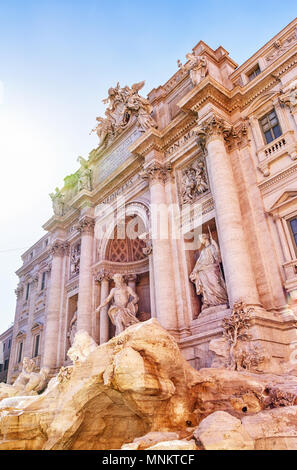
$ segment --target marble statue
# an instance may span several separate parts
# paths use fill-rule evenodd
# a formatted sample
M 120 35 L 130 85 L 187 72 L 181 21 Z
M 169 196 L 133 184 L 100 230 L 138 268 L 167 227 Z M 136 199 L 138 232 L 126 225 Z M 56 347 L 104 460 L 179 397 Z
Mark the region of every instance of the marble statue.
M 34 372 L 35 364 L 34 360 L 24 356 L 21 372 L 15 381 L 13 385 L 2 383 L 0 385 L 0 399 L 8 397 L 18 396 L 33 395 L 43 390 L 46 386 L 49 372 L 49 368 L 44 368 L 39 372 Z
M 138 309 L 138 305 L 137 303 L 139 298 L 137 294 L 126 284 L 121 274 L 116 274 L 112 277 L 115 283 L 115 287 L 111 291 L 107 298 L 103 302 L 96 310 L 99 311 L 105 306 L 106 306 L 113 298 L 114 302 L 108 310 L 108 314 L 112 322 L 116 326 L 116 330 L 115 334 L 117 335 L 124 331 L 127 327 L 139 322 L 136 316 Z M 130 297 L 133 299 L 130 302 Z
M 25 394 L 31 395 L 35 395 L 41 392 L 46 388 L 48 380 L 48 377 L 50 370 L 48 367 L 45 367 L 41 368 L 40 372 L 31 372 L 28 383 L 26 384 L 25 389 Z
M 203 78 L 207 75 L 208 71 L 208 64 L 206 58 L 202 56 L 197 56 L 193 54 L 189 53 L 185 55 L 188 60 L 188 62 L 184 65 L 182 64 L 180 60 L 178 60 L 178 66 L 182 69 L 186 70 L 189 74 L 193 85 L 194 86 L 198 85 Z
M 82 362 L 86 360 L 90 353 L 97 349 L 97 344 L 93 338 L 89 335 L 87 331 L 83 330 L 79 330 L 75 335 L 72 346 L 67 353 L 68 357 L 72 360 L 74 364 L 78 362 Z
M 69 327 L 69 329 L 67 335 L 69 339 L 70 345 L 72 346 L 75 336 L 77 332 L 77 310 L 76 310 L 73 315 L 70 322 Z
M 86 189 L 90 191 L 92 190 L 92 171 L 89 167 L 89 164 L 87 160 L 80 156 L 79 156 L 77 160 L 78 160 L 81 166 L 79 170 L 78 183 L 78 191 L 80 191 L 84 189 Z
M 58 189 L 60 188 L 55 188 L 55 193 L 50 193 L 50 196 L 52 200 L 52 204 L 54 213 L 56 216 L 63 216 L 64 214 L 64 196 L 60 190 Z
M 202 248 L 199 257 L 191 274 L 190 275 L 190 279 L 195 285 L 197 295 L 202 295 L 202 310 L 206 308 L 226 304 L 228 303 L 228 299 L 226 289 L 225 282 L 222 275 L 220 267 L 221 258 L 219 249 L 217 244 L 209 234 L 202 233 L 199 238 Z
M 139 91 L 144 87 L 145 81 L 133 84 L 131 87 L 126 86 L 121 88 L 119 83 L 114 87 L 109 88 L 107 98 L 103 100 L 104 104 L 108 104 L 104 118 L 100 117 L 96 118 L 98 125 L 90 132 L 96 132 L 99 138 L 99 144 L 98 148 L 105 147 L 126 128 L 129 123 L 133 120 L 137 122 L 140 130 L 145 131 L 152 127 L 157 127 L 157 124 L 151 115 L 153 110 L 153 107 L 147 99 L 139 95 Z

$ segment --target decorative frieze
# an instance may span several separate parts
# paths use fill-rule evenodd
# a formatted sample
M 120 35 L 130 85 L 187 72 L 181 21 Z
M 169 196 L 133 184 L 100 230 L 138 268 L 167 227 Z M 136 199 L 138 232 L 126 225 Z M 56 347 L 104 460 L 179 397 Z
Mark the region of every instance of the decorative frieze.
M 283 40 L 280 39 L 275 41 L 273 44 L 273 48 L 271 52 L 265 57 L 266 62 L 270 64 L 271 63 L 284 53 L 297 42 L 297 39 L 296 28 L 293 33 Z
M 71 247 L 70 264 L 70 275 L 71 277 L 75 276 L 79 274 L 80 262 L 80 258 L 81 246 L 80 242 L 75 244 Z
M 204 159 L 200 159 L 195 161 L 190 165 L 182 171 L 181 178 L 181 187 L 180 191 L 181 195 L 181 200 L 182 204 L 186 204 L 195 202 L 201 195 L 209 189 L 206 172 L 205 163 Z

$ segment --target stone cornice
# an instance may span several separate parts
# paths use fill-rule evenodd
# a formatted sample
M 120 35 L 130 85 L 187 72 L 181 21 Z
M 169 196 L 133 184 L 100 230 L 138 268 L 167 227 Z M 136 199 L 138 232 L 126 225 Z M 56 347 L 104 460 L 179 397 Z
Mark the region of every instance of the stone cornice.
M 126 276 L 134 274 L 141 274 L 149 271 L 149 261 L 148 257 L 138 261 L 123 263 L 114 262 L 106 260 L 102 260 L 97 263 L 92 267 L 92 271 L 94 275 L 94 280 L 100 282 L 103 278 L 110 279 L 116 273 L 118 273 Z
M 177 104 L 179 107 L 185 111 L 189 111 L 198 112 L 199 109 L 207 103 L 211 103 L 223 109 L 225 112 L 230 113 L 231 111 L 231 91 L 226 88 L 216 81 L 212 76 L 208 75 L 199 85 L 195 87 L 186 94 Z
M 143 157 L 152 150 L 156 150 L 161 151 L 162 149 L 162 136 L 161 132 L 154 128 L 151 128 L 136 140 L 129 148 L 129 152 L 139 155 Z
M 293 164 L 289 167 L 282 171 L 259 183 L 258 184 L 259 189 L 264 193 L 269 191 L 269 188 L 271 188 L 271 186 L 274 191 L 276 186 L 276 185 L 283 180 L 287 178 L 290 178 L 290 176 L 294 176 L 294 178 L 296 178 L 295 174 L 297 173 L 297 163 Z
M 79 212 L 79 210 L 75 208 L 71 208 L 71 210 L 61 217 L 55 216 L 53 216 L 42 226 L 44 230 L 52 232 L 56 230 L 61 229 L 65 230 L 72 222 L 74 220 L 75 220 Z

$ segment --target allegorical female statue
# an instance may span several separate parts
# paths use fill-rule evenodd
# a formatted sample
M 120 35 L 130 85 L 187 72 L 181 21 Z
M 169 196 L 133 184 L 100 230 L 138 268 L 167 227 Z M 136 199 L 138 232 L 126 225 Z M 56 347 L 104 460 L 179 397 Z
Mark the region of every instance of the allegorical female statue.
M 221 258 L 219 249 L 217 243 L 207 234 L 201 234 L 199 238 L 202 248 L 199 257 L 191 274 L 190 275 L 190 279 L 195 285 L 197 295 L 202 295 L 202 311 L 206 308 L 226 304 L 228 303 L 227 293 L 225 283 L 222 275 L 220 266 Z

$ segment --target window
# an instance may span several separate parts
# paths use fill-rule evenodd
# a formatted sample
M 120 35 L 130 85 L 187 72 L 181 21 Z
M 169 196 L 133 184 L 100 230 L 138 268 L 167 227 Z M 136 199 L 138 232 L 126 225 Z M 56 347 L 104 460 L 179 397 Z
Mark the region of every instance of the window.
M 267 144 L 268 144 L 281 135 L 282 133 L 278 119 L 275 110 L 273 109 L 272 111 L 264 116 L 260 119 L 260 124 Z
M 3 351 L 5 351 L 6 343 L 3 343 Z
M 295 244 L 296 250 L 297 248 L 297 217 L 293 218 L 294 219 L 289 220 L 289 223 L 291 231 Z
M 0 365 L 0 372 L 2 372 L 2 369 L 3 365 L 1 363 Z
M 34 353 L 33 357 L 37 357 L 39 353 L 39 349 L 40 335 L 36 335 L 35 337 L 34 344 Z
M 42 274 L 41 287 L 41 291 L 45 288 L 46 272 L 43 272 Z
M 8 349 L 10 349 L 11 345 L 11 339 L 9 339 L 8 345 Z
M 29 296 L 30 285 L 28 282 L 26 289 L 26 298 L 24 299 L 28 300 Z
M 22 359 L 22 352 L 23 346 L 23 342 L 21 342 L 19 343 L 18 354 L 18 363 L 20 363 Z
M 253 80 L 256 76 L 260 74 L 261 72 L 259 65 L 257 63 L 256 67 L 253 68 L 252 71 L 251 71 L 247 74 L 249 81 Z
M 7 358 L 4 363 L 4 370 L 7 370 L 8 369 L 8 365 L 9 361 Z

